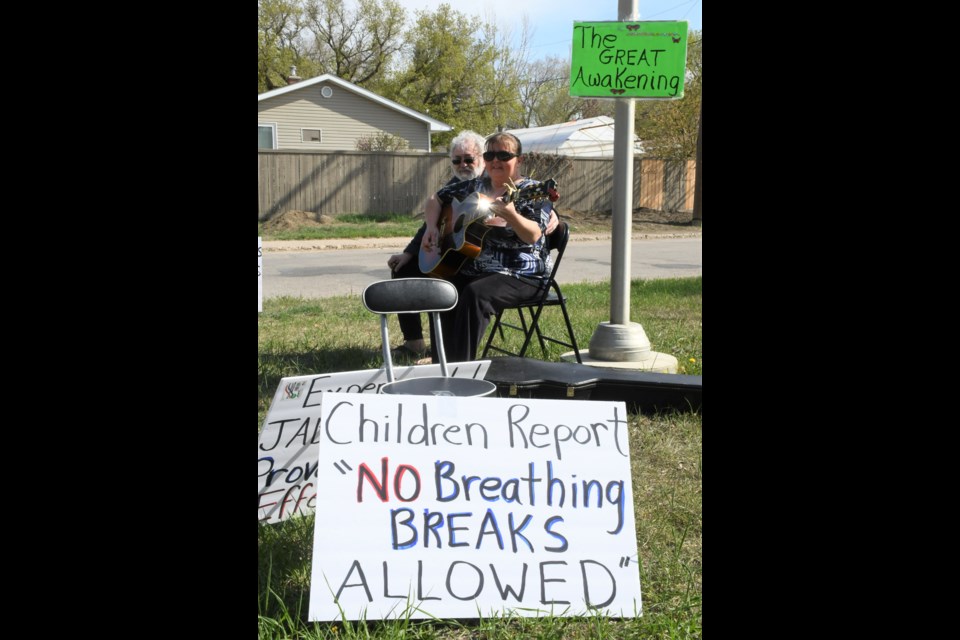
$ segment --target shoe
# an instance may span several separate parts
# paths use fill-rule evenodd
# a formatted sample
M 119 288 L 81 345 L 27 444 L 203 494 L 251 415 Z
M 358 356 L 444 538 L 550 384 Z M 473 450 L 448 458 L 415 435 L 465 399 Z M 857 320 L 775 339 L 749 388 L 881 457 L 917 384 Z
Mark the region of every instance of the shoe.
M 433 357 L 427 356 L 416 361 L 415 364 L 418 365 L 428 365 L 433 363 L 432 358 Z
M 405 345 L 401 345 L 391 350 L 392 357 L 417 358 L 421 358 L 428 352 L 424 351 L 417 351 L 410 348 Z

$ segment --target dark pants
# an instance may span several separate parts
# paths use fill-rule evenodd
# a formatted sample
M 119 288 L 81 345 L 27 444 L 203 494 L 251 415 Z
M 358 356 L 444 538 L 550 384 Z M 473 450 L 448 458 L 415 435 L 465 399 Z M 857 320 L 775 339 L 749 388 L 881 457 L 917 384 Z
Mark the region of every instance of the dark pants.
M 408 314 L 398 314 L 398 321 L 405 341 L 422 340 L 423 334 L 420 314 Z M 418 256 L 415 256 L 398 270 L 392 272 L 392 279 L 402 278 L 423 277 L 429 277 L 421 272 L 419 268 Z
M 459 292 L 459 300 L 455 309 L 441 314 L 441 321 L 445 354 L 449 362 L 460 362 L 474 360 L 489 323 L 490 317 L 499 310 L 533 298 L 539 292 L 539 287 L 510 276 L 499 274 L 485 274 L 478 276 L 465 276 L 457 274 L 452 280 Z M 434 362 L 440 362 L 434 349 L 433 354 Z M 430 340 L 432 351 L 434 341 Z M 431 325 L 431 336 L 434 329 Z

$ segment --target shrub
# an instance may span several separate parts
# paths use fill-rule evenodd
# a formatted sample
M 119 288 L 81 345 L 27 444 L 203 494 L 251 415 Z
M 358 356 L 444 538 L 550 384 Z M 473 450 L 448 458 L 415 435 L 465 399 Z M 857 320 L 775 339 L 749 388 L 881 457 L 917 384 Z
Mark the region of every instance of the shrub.
M 407 140 L 399 136 L 395 136 L 385 132 L 380 132 L 367 136 L 360 137 L 355 144 L 358 151 L 402 151 L 409 148 Z

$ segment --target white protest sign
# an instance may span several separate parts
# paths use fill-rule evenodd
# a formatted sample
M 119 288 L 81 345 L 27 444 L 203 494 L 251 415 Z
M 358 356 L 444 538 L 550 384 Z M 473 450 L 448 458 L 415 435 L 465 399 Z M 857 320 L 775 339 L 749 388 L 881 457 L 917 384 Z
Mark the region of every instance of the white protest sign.
M 316 514 L 309 619 L 324 621 L 348 619 L 570 615 L 640 616 L 641 600 L 626 413 L 624 402 L 324 394 L 319 435 Z
M 262 312 L 262 238 L 258 236 L 258 312 Z
M 258 520 L 273 523 L 282 521 L 292 516 L 313 513 L 317 491 L 316 486 L 321 398 L 324 392 L 377 394 L 381 386 L 387 382 L 385 369 L 372 369 L 359 371 L 289 377 L 281 380 L 265 419 L 263 427 L 258 437 Z M 490 366 L 490 360 L 448 364 L 449 372 L 455 377 L 484 378 Z M 440 365 L 394 367 L 395 379 L 401 380 L 410 378 L 441 375 Z

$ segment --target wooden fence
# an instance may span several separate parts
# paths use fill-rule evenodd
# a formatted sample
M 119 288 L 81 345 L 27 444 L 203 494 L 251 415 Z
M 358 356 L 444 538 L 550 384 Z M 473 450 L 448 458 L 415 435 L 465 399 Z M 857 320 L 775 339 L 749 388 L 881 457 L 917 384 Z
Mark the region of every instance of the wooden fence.
M 392 213 L 419 214 L 426 198 L 452 176 L 448 154 L 373 152 L 324 152 L 259 150 L 258 155 L 258 220 L 263 221 L 292 209 L 330 215 Z M 612 209 L 613 159 L 596 159 L 575 158 L 531 154 L 528 170 L 523 173 L 539 179 L 554 178 L 559 183 L 561 197 L 557 208 L 583 211 L 608 211 Z M 634 207 L 669 212 L 693 212 L 695 162 L 634 158 Z

